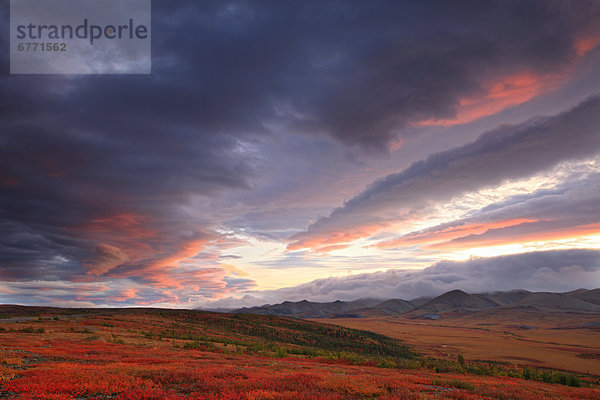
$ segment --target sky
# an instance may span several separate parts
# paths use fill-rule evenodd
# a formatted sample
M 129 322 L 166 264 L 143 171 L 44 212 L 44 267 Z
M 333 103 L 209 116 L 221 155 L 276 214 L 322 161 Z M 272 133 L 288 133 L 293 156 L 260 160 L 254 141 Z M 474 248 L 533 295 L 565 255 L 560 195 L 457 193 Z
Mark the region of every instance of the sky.
M 560 291 L 600 287 L 600 2 L 596 1 L 325 1 L 152 1 L 152 75 L 9 75 L 8 34 L 0 35 L 3 71 L 0 75 L 0 303 L 70 307 L 238 307 L 299 300 L 321 301 L 432 296 L 454 289 L 476 292 L 518 289 Z M 8 1 L 0 5 L 1 32 L 8 33 Z

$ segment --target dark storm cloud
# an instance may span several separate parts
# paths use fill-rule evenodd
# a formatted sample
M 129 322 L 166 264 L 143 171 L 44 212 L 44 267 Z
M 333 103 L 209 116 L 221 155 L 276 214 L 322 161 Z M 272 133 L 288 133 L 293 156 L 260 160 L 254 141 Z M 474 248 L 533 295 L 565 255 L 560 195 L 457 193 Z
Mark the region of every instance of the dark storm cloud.
M 372 234 L 394 222 L 408 220 L 421 210 L 433 204 L 439 204 L 468 192 L 488 187 L 494 187 L 509 179 L 525 178 L 557 165 L 562 162 L 583 159 L 597 154 L 600 150 L 600 96 L 585 101 L 572 110 L 550 118 L 540 119 L 517 126 L 504 126 L 484 134 L 476 141 L 459 148 L 431 155 L 426 159 L 413 164 L 403 172 L 389 175 L 373 183 L 363 192 L 348 201 L 328 216 L 318 220 L 303 231 L 292 236 L 290 248 L 294 249 L 306 247 L 317 248 L 327 244 L 343 243 Z
M 578 249 L 535 252 L 488 258 L 477 258 L 462 262 L 454 261 L 442 261 L 422 270 L 413 270 L 391 269 L 387 271 L 339 277 L 320 279 L 301 285 L 269 291 L 254 292 L 241 299 L 225 299 L 212 304 L 216 307 L 236 307 L 278 303 L 286 300 L 293 301 L 307 300 L 314 301 L 354 300 L 367 297 L 412 299 L 424 296 L 436 296 L 451 290 L 459 289 L 472 293 L 478 293 L 511 290 L 518 288 L 534 291 L 555 291 L 559 292 L 585 288 L 592 289 L 600 286 L 600 251 L 596 250 Z
M 60 279 L 71 276 L 74 270 L 78 270 L 82 260 L 86 257 L 87 242 L 74 237 L 48 226 L 28 226 L 24 224 L 15 222 L 7 217 L 3 216 L 3 220 L 0 224 L 0 279 L 7 280 L 17 280 L 22 278 L 51 279 Z
M 572 7 L 562 2 L 530 1 L 401 3 L 397 2 L 323 1 L 289 2 L 155 1 L 153 5 L 153 74 L 149 76 L 0 76 L 0 201 L 2 274 L 13 279 L 58 276 L 66 280 L 71 273 L 87 273 L 81 266 L 97 259 L 101 263 L 90 269 L 101 272 L 121 261 L 127 264 L 119 269 L 135 276 L 137 266 L 131 253 L 150 253 L 136 260 L 143 265 L 174 253 L 188 254 L 201 245 L 182 248 L 181 242 L 219 236 L 212 231 L 219 222 L 190 216 L 183 208 L 192 196 L 216 196 L 232 189 L 249 189 L 251 178 L 260 172 L 261 158 L 247 150 L 249 143 L 288 131 L 327 135 L 347 144 L 383 150 L 409 122 L 453 117 L 460 98 L 485 94 L 484 82 L 527 70 L 534 75 L 562 73 L 577 57 L 577 41 L 585 36 L 597 15 L 598 2 L 582 2 Z M 7 31 L 7 3 L 2 4 L 3 31 Z M 8 35 L 2 35 L 0 44 L 6 51 Z M 8 66 L 7 50 L 1 60 Z

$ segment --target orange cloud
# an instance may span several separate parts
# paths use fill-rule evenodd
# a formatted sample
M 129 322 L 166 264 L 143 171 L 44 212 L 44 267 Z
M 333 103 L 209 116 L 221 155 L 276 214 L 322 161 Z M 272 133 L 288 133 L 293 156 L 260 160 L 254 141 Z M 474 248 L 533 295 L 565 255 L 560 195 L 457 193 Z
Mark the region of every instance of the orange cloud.
M 85 261 L 82 265 L 82 267 L 88 270 L 88 274 L 95 275 L 101 275 L 122 264 L 129 261 L 129 257 L 117 247 L 106 244 L 98 244 L 96 248 L 95 252 L 91 258 Z
M 158 250 L 152 246 L 151 242 L 159 238 L 159 233 L 153 226 L 155 221 L 150 217 L 138 214 L 128 213 L 117 213 L 109 216 L 96 218 L 84 224 L 66 228 L 69 230 L 74 231 L 78 234 L 95 241 L 111 246 L 119 248 L 123 253 L 127 255 L 128 260 L 133 262 L 141 260 L 150 256 Z M 86 268 L 90 268 L 90 260 L 86 260 L 87 265 Z
M 224 294 L 229 293 L 225 279 L 226 271 L 218 267 L 206 267 L 208 268 L 190 269 L 173 269 L 149 271 L 144 271 L 143 276 L 144 280 L 150 283 L 153 287 L 163 289 L 183 290 L 190 291 L 209 291 L 213 296 L 222 293 Z
M 493 222 L 489 223 L 471 224 L 467 224 L 458 226 L 454 226 L 443 229 L 406 235 L 400 238 L 382 242 L 376 244 L 370 247 L 375 247 L 383 249 L 388 248 L 393 248 L 403 246 L 417 245 L 445 241 L 474 234 L 480 234 L 493 229 L 503 228 L 527 223 L 536 222 L 536 220 L 520 218 L 522 219 L 513 219 Z
M 459 98 L 456 108 L 456 117 L 447 119 L 430 119 L 416 122 L 415 126 L 449 126 L 463 124 L 497 113 L 507 108 L 521 104 L 539 95 L 554 89 L 564 82 L 565 74 L 538 74 L 531 71 L 521 71 L 510 75 L 491 79 L 481 84 L 482 93 L 475 95 Z
M 581 37 L 577 38 L 575 42 L 575 46 L 576 52 L 579 57 L 582 57 L 600 45 L 600 21 L 596 21 L 594 24 L 590 24 L 588 30 L 583 33 Z
M 362 226 L 354 228 L 351 232 L 331 232 L 323 236 L 314 238 L 305 232 L 301 232 L 290 237 L 292 241 L 287 247 L 287 251 L 299 250 L 307 248 L 313 250 L 318 253 L 323 253 L 341 248 L 348 247 L 350 242 L 366 237 L 368 237 L 389 226 L 388 222 L 384 223 Z
M 405 142 L 405 140 L 398 138 L 397 138 L 391 142 L 389 146 L 389 150 L 390 152 L 394 152 L 400 149 L 404 146 Z
M 148 227 L 151 222 L 151 218 L 143 215 L 130 213 L 121 213 L 107 217 L 97 218 L 80 228 L 87 232 L 96 234 L 103 233 L 120 233 L 126 235 L 131 238 L 142 239 L 154 237 L 158 234 L 155 230 Z
M 144 261 L 143 265 L 134 269 L 136 270 L 110 271 L 109 276 L 115 278 L 125 278 L 133 276 L 139 277 L 155 288 L 194 291 L 209 291 L 214 295 L 230 293 L 225 277 L 229 275 L 245 276 L 249 275 L 233 265 L 225 264 L 213 264 L 205 266 L 199 266 L 195 256 L 213 243 L 212 238 L 191 240 L 181 243 L 177 251 L 164 255 L 158 255 L 154 261 Z
M 196 255 L 211 241 L 207 239 L 200 239 L 181 243 L 179 250 L 174 253 L 159 259 L 151 263 L 147 269 L 150 270 L 156 270 L 169 269 L 178 267 L 180 263 Z
M 449 251 L 460 249 L 466 249 L 474 247 L 479 247 L 505 245 L 519 243 L 535 242 L 568 239 L 597 234 L 600 234 L 600 223 L 575 226 L 563 227 L 557 226 L 562 222 L 558 221 L 538 221 L 538 222 L 518 224 L 513 227 L 509 227 L 489 230 L 479 235 L 471 235 L 451 240 L 446 242 L 433 244 L 427 247 L 431 249 Z
M 72 281 L 85 282 L 94 282 L 100 274 L 103 279 L 122 279 L 131 278 L 142 281 L 161 292 L 165 297 L 160 301 L 179 302 L 178 296 L 170 295 L 169 291 L 186 291 L 206 292 L 214 296 L 224 296 L 237 289 L 228 286 L 227 276 L 242 277 L 248 275 L 233 265 L 218 263 L 220 252 L 247 243 L 234 237 L 206 232 L 197 232 L 193 238 L 181 239 L 181 235 L 169 233 L 168 228 L 169 221 L 163 221 L 143 215 L 131 213 L 116 213 L 109 216 L 98 217 L 83 225 L 69 228 L 88 238 L 101 242 L 90 257 L 82 265 L 87 271 L 87 275 L 75 277 Z M 137 293 L 133 291 L 115 296 L 113 300 L 117 302 L 124 302 L 132 299 Z M 251 285 L 251 281 L 244 281 L 238 285 Z M 141 304 L 137 298 L 134 303 Z M 202 252 L 202 257 L 196 257 Z
M 137 294 L 140 290 L 133 288 L 130 288 L 123 290 L 119 295 L 110 297 L 110 300 L 116 302 L 125 302 L 132 299 L 136 298 Z
M 555 89 L 566 82 L 574 67 L 582 60 L 585 55 L 600 45 L 600 24 L 595 23 L 592 28 L 582 34 L 574 43 L 574 51 L 576 55 L 570 64 L 560 72 L 548 74 L 541 74 L 528 70 L 524 70 L 503 76 L 493 77 L 480 83 L 481 92 L 477 94 L 459 98 L 456 107 L 456 114 L 454 118 L 440 119 L 429 119 L 415 122 L 414 126 L 450 126 L 464 124 L 486 116 L 492 115 L 506 109 L 526 102 L 535 97 Z
M 198 254 L 206 245 L 210 241 L 205 239 L 200 240 L 193 240 L 181 243 L 176 251 L 165 254 L 159 254 L 154 256 L 155 260 L 141 260 L 142 265 L 136 268 L 132 271 L 130 270 L 110 273 L 110 277 L 125 278 L 135 276 L 139 277 L 150 283 L 155 287 L 185 289 L 190 279 L 184 279 L 177 271 L 181 269 L 181 264 Z M 214 272 L 204 269 L 199 271 L 197 278 L 202 280 L 202 276 Z

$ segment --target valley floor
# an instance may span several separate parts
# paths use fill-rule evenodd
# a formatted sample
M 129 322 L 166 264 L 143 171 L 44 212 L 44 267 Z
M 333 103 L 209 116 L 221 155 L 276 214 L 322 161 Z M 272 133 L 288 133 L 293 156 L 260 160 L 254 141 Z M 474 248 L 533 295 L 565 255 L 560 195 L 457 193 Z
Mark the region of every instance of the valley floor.
M 403 340 L 407 344 L 418 351 L 436 357 L 455 357 L 460 353 L 468 360 L 492 360 L 510 364 L 552 368 L 580 373 L 587 373 L 600 376 L 600 314 L 553 313 L 542 313 L 535 311 L 509 312 L 505 310 L 489 310 L 489 311 L 464 314 L 447 315 L 438 320 L 429 320 L 420 318 L 400 317 L 353 318 L 345 319 L 318 319 L 320 321 L 357 329 L 365 329 Z

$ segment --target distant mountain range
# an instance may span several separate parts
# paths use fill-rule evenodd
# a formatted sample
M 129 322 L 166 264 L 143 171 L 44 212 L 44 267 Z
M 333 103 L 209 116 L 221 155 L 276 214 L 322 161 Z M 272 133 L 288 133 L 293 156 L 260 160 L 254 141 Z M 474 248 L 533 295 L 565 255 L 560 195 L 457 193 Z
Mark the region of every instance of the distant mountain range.
M 350 302 L 338 301 L 323 303 L 306 301 L 292 302 L 287 301 L 279 304 L 237 309 L 228 312 L 246 314 L 254 314 L 284 316 L 298 318 L 358 318 L 384 316 L 396 316 L 403 315 L 419 318 L 437 319 L 444 313 L 459 313 L 474 312 L 493 309 L 507 309 L 517 310 L 521 309 L 553 312 L 600 313 L 600 289 L 589 290 L 584 289 L 563 293 L 533 292 L 518 290 L 480 294 L 469 294 L 460 290 L 454 290 L 433 298 L 421 298 L 410 300 L 395 299 L 383 301 L 374 299 L 362 299 Z

